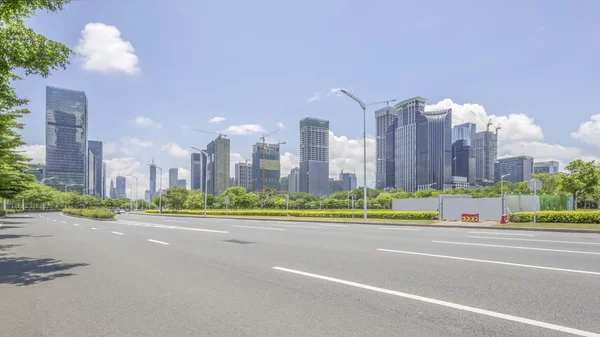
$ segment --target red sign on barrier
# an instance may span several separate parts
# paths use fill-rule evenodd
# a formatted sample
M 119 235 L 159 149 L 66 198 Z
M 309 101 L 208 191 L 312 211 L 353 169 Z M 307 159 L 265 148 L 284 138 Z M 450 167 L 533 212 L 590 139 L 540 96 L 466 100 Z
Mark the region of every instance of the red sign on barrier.
M 479 222 L 479 213 L 463 213 L 462 216 L 462 221 L 465 222 Z

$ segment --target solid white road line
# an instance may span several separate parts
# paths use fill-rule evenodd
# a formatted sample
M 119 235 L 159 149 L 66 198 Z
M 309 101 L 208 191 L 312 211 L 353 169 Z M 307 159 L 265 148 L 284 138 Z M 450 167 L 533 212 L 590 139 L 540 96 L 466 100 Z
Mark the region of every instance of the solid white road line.
M 150 239 L 147 240 L 150 242 L 152 242 L 165 245 L 168 245 L 169 243 L 161 241 Z
M 418 231 L 421 229 L 415 228 L 405 228 L 387 227 L 378 227 L 378 229 L 392 230 L 396 230 L 413 231 Z
M 97 228 L 93 227 L 90 228 L 93 230 L 97 230 Z
M 516 233 L 505 233 L 508 231 L 504 230 L 503 231 L 495 232 L 486 232 L 474 231 L 470 231 L 467 233 L 474 234 L 479 234 L 498 235 L 517 236 L 535 236 L 534 234 Z
M 68 222 L 62 221 L 63 224 L 66 224 Z
M 555 252 L 568 253 L 583 254 L 600 255 L 600 252 L 577 251 L 567 250 L 550 249 L 542 248 L 527 247 L 513 246 L 495 245 L 485 244 L 469 243 L 463 242 L 441 241 L 435 241 L 434 239 L 433 243 L 441 243 L 461 245 L 480 246 L 486 247 L 505 248 L 528 250 L 546 251 Z
M 450 302 L 401 292 L 354 282 L 321 275 L 275 266 L 273 269 L 290 273 L 314 278 L 364 289 L 405 298 L 455 309 L 492 317 L 543 328 L 561 332 L 568 333 L 580 336 L 591 337 L 600 337 L 600 334 L 539 321 L 492 311 L 468 306 Z
M 218 233 L 222 233 L 226 234 L 230 232 L 218 230 L 201 229 L 199 228 L 186 227 L 167 225 L 151 224 L 147 224 L 141 223 L 122 220 L 119 220 L 117 223 L 124 225 L 138 226 L 147 227 L 157 228 L 170 229 L 186 230 L 193 231 L 207 232 Z
M 234 225 L 232 226 L 234 227 L 245 228 L 258 229 L 269 230 L 282 231 L 285 229 L 278 228 L 260 227 L 252 226 Z
M 111 233 L 118 235 L 123 235 L 123 233 L 114 231 L 111 231 Z
M 79 226 L 79 224 L 72 224 L 75 226 Z
M 319 229 L 323 229 L 325 228 L 313 226 L 298 225 L 294 225 L 278 224 L 273 224 L 273 226 L 289 227 L 294 228 L 304 228 Z
M 489 239 L 502 240 L 523 241 L 538 242 L 559 243 L 573 244 L 592 245 L 600 245 L 600 242 L 580 242 L 570 241 L 552 240 L 532 239 L 510 238 L 495 237 L 475 236 L 467 236 L 470 238 Z
M 521 264 L 505 262 L 497 261 L 476 259 L 451 256 L 432 254 L 414 252 L 385 249 L 378 249 L 378 251 L 398 253 L 404 254 L 424 256 L 467 261 L 495 264 L 513 266 L 556 271 L 570 272 L 575 273 L 587 274 L 594 275 L 600 275 L 600 272 L 566 269 L 560 268 L 546 267 L 542 266 Z

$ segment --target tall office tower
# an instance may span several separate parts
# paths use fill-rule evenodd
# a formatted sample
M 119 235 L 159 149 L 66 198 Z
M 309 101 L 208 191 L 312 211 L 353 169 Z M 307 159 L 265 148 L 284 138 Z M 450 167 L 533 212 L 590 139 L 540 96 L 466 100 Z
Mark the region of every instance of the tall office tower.
M 201 180 L 202 176 L 201 172 L 202 164 L 202 160 L 203 155 L 200 153 L 191 153 L 190 186 L 190 190 L 200 190 L 201 186 Z
M 169 170 L 169 188 L 175 187 L 177 186 L 178 176 L 178 168 L 172 168 L 170 169 Z
M 31 174 L 35 176 L 38 183 L 42 183 L 43 179 L 47 178 L 46 177 L 46 168 L 45 164 L 28 164 L 29 168 L 31 169 L 26 171 L 27 174 Z
M 88 154 L 87 143 L 87 135 L 88 103 L 85 92 L 46 86 L 46 163 L 47 175 L 54 178 L 46 181 L 47 185 L 64 192 L 66 185 L 68 190 L 83 193 L 87 187 L 87 158 Z
M 320 196 L 325 196 L 329 194 L 329 121 L 309 117 L 300 120 L 300 167 L 299 184 L 300 192 L 305 192 Z
M 491 182 L 495 180 L 494 165 L 497 158 L 497 133 L 489 131 L 483 131 L 481 132 L 477 132 L 473 137 L 471 143 L 475 154 L 476 166 L 476 179 Z
M 375 111 L 376 127 L 376 189 L 383 189 L 387 187 L 395 187 L 386 185 L 386 176 L 387 166 L 386 162 L 387 158 L 386 154 L 387 136 L 389 127 L 397 120 L 397 109 L 394 107 L 385 107 Z
M 208 181 L 206 187 L 207 193 L 218 196 L 222 194 L 229 186 L 230 170 L 230 140 L 219 135 L 216 139 L 210 142 L 207 146 L 208 159 L 206 172 Z
M 534 163 L 533 169 L 535 174 L 546 173 L 551 174 L 555 174 L 559 173 L 559 162 L 557 161 L 546 161 L 544 162 L 538 162 Z
M 475 155 L 472 146 L 468 145 L 469 141 L 466 139 L 459 139 L 453 143 L 452 148 L 452 177 L 462 177 L 467 178 L 467 183 L 470 185 L 474 185 L 476 180 L 475 179 Z
M 106 191 L 106 162 L 102 162 L 102 168 L 101 189 L 102 193 L 101 197 L 103 201 L 104 200 L 107 198 Z
M 357 188 L 357 179 L 356 174 L 352 173 L 345 173 L 341 172 L 339 176 L 339 180 L 341 181 L 343 190 L 353 190 Z
M 272 188 L 276 190 L 280 190 L 280 148 L 279 144 L 256 143 L 253 147 L 252 157 L 253 183 L 253 191 L 262 191 L 266 188 Z
M 447 110 L 429 111 L 422 112 L 427 119 L 427 144 L 426 148 L 421 142 L 421 147 L 417 144 L 417 162 L 419 162 L 419 156 L 426 152 L 426 159 L 420 162 L 426 164 L 424 173 L 419 166 L 417 170 L 417 182 L 418 188 L 423 189 L 430 188 L 440 190 L 444 190 L 446 185 L 452 183 L 452 144 L 451 140 L 452 120 L 452 109 L 445 109 Z M 417 129 L 417 134 L 421 131 Z
M 152 198 L 156 195 L 157 189 L 157 185 L 156 170 L 157 168 L 154 162 L 154 159 L 152 159 L 152 162 L 149 166 L 149 175 L 150 179 L 149 186 L 149 190 Z M 161 181 L 162 179 L 162 174 L 161 176 Z
M 398 119 L 396 118 L 392 124 L 388 128 L 385 139 L 386 143 L 385 148 L 385 181 L 384 188 L 396 188 L 396 133 L 398 126 Z
M 299 180 L 300 174 L 300 170 L 297 166 L 290 171 L 290 172 L 288 176 L 288 192 L 300 192 L 300 178 Z
M 89 178 L 88 189 L 87 193 L 91 195 L 102 197 L 102 191 L 103 183 L 102 185 L 103 173 L 102 169 L 103 165 L 103 145 L 101 141 L 88 141 L 88 174 Z
M 176 187 L 180 188 L 187 189 L 187 183 L 186 179 L 178 179 L 176 185 Z
M 114 182 L 111 178 L 109 192 L 109 197 L 111 198 L 115 198 L 117 197 L 116 192 L 116 188 L 114 186 Z
M 86 187 L 84 191 L 85 194 L 93 195 L 96 188 L 95 183 L 96 169 L 95 171 L 96 166 L 94 165 L 96 160 L 93 152 L 88 148 L 87 164 L 86 173 Z
M 116 197 L 119 198 L 127 198 L 126 187 L 126 178 L 123 176 L 117 176 L 116 179 L 116 188 L 115 186 L 116 192 Z
M 252 164 L 245 162 L 235 163 L 235 186 L 240 186 L 245 188 L 249 191 L 252 191 L 253 185 L 253 181 Z
M 150 190 L 145 190 L 144 196 L 144 200 L 151 203 L 152 199 L 151 195 Z
M 499 159 L 495 161 L 495 181 L 500 182 L 501 176 L 508 175 L 503 178 L 504 181 L 509 181 L 513 183 L 517 183 L 530 180 L 534 169 L 533 157 L 527 156 L 517 156 L 515 157 L 511 157 Z
M 476 124 L 472 123 L 466 123 L 457 125 L 452 128 L 452 143 L 453 143 L 459 140 L 467 140 L 467 145 L 471 145 L 471 142 L 476 133 Z
M 428 145 L 427 122 L 427 118 L 423 115 L 425 106 L 427 99 L 422 97 L 414 97 L 398 103 L 395 106 L 398 111 L 398 126 L 395 133 L 395 187 L 408 192 L 415 192 L 417 189 L 417 175 L 422 176 L 427 176 L 427 149 Z M 425 179 L 419 179 L 419 185 L 420 183 Z

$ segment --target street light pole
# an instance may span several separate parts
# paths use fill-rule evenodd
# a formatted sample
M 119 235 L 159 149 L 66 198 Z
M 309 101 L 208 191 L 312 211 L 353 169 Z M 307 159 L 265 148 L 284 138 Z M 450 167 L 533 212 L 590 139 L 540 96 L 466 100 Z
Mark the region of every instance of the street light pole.
M 156 166 L 160 171 L 160 179 L 159 188 L 160 192 L 159 197 L 159 214 L 162 214 L 162 192 L 163 194 L 162 187 L 162 177 L 163 171 L 161 167 Z
M 129 175 L 127 176 L 136 179 L 136 184 L 135 199 L 135 209 L 137 212 L 138 208 L 138 202 L 137 204 L 138 199 L 138 195 L 137 195 L 139 187 L 138 182 L 139 184 L 138 178 L 137 176 Z
M 504 177 L 510 176 L 510 174 L 506 174 L 501 176 L 501 189 L 502 207 L 502 215 L 504 215 L 505 211 L 504 197 L 503 190 L 503 181 Z
M 365 102 L 359 99 L 344 89 L 341 89 L 341 92 L 345 94 L 354 100 L 360 105 L 363 110 L 363 158 L 364 181 L 363 206 L 363 210 L 364 214 L 363 219 L 365 223 L 367 220 L 367 173 L 366 162 L 367 158 L 366 153 L 366 106 Z

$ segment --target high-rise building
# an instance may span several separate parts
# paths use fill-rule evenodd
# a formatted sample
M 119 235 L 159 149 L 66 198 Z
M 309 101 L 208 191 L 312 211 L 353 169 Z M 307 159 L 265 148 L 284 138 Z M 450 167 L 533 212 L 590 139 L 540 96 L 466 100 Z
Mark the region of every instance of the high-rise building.
M 88 141 L 88 176 L 89 181 L 87 189 L 87 194 L 102 197 L 102 191 L 103 183 L 102 185 L 103 173 L 102 169 L 103 165 L 103 145 L 101 141 Z
M 461 138 L 453 143 L 452 148 L 452 177 L 462 177 L 466 178 L 466 182 L 470 185 L 474 185 L 476 180 L 475 179 L 475 155 L 472 146 L 468 145 L 469 140 Z
M 276 190 L 280 190 L 280 145 L 276 144 L 256 143 L 253 147 L 252 157 L 253 183 L 253 191 L 262 191 L 266 188 L 271 188 Z
M 329 187 L 328 185 L 329 190 L 329 194 L 337 192 L 340 192 L 344 190 L 343 186 L 343 182 L 341 180 L 337 180 L 334 178 L 329 178 Z
M 421 189 L 431 188 L 439 190 L 444 190 L 446 185 L 452 183 L 452 144 L 451 140 L 452 120 L 452 109 L 445 109 L 447 110 L 429 111 L 422 112 L 427 119 L 427 149 L 417 146 L 417 162 L 419 162 L 419 158 L 423 153 L 427 153 L 426 159 L 420 162 L 426 164 L 424 173 L 418 166 L 417 175 L 417 183 Z M 418 129 L 417 133 L 422 131 Z
M 46 171 L 47 175 L 54 178 L 46 181 L 47 185 L 62 191 L 67 187 L 71 191 L 77 191 L 83 194 L 87 186 L 87 158 L 88 154 L 87 139 L 88 102 L 85 92 L 46 86 Z
M 559 172 L 559 162 L 557 161 L 546 161 L 544 162 L 540 162 L 534 163 L 533 169 L 535 174 L 547 173 L 550 174 L 558 174 Z
M 294 167 L 290 172 L 288 176 L 288 192 L 300 192 L 300 178 L 299 180 L 300 175 L 300 171 L 298 167 Z
M 201 173 L 202 165 L 202 159 L 203 155 L 200 153 L 191 153 L 190 187 L 191 190 L 200 190 L 201 186 L 202 172 Z
M 149 175 L 150 179 L 149 184 L 149 189 L 152 199 L 156 194 L 157 189 L 157 185 L 156 170 L 157 168 L 154 162 L 154 159 L 152 159 L 152 162 L 149 166 Z M 161 181 L 162 179 L 162 174 L 161 176 Z
M 148 202 L 152 202 L 152 198 L 150 190 L 146 190 L 144 194 L 144 200 Z
M 495 178 L 494 165 L 497 158 L 497 134 L 490 131 L 482 131 L 475 134 L 472 139 L 471 142 L 475 155 L 476 165 L 476 180 L 481 181 L 493 182 Z
M 341 172 L 339 176 L 339 180 L 341 181 L 343 190 L 353 190 L 357 188 L 357 179 L 356 174 L 352 173 L 345 173 Z
M 386 148 L 388 141 L 387 137 L 389 128 L 397 119 L 398 110 L 394 107 L 385 107 L 375 111 L 376 127 L 376 188 L 381 189 L 388 187 L 386 184 L 387 161 Z
M 398 126 L 395 133 L 395 187 L 408 192 L 415 192 L 417 189 L 417 175 L 419 170 L 421 174 L 426 175 L 427 163 L 427 119 L 423 114 L 427 99 L 422 97 L 414 97 L 398 103 L 395 106 L 398 111 Z
M 180 188 L 187 189 L 187 183 L 186 179 L 178 179 L 176 185 L 176 187 Z
M 27 170 L 25 173 L 34 175 L 35 176 L 38 183 L 42 183 L 43 179 L 47 178 L 46 177 L 46 165 L 42 164 L 28 164 L 31 170 Z M 47 179 L 50 180 L 52 179 Z
M 499 182 L 502 176 L 506 176 L 502 179 L 505 181 L 509 181 L 513 183 L 517 183 L 530 180 L 533 172 L 533 157 L 527 156 L 517 156 L 515 157 L 511 157 L 499 159 L 495 161 L 495 181 Z
M 102 169 L 101 188 L 102 193 L 101 197 L 103 201 L 105 199 L 107 198 L 106 191 L 106 162 L 103 161 L 102 164 Z
M 280 191 L 282 191 L 287 192 L 289 188 L 289 183 L 288 176 L 285 176 L 280 178 Z
M 396 118 L 392 124 L 388 128 L 386 133 L 385 158 L 385 179 L 384 188 L 396 188 L 396 167 L 395 163 L 396 147 L 396 133 L 398 126 L 398 119 Z
M 310 117 L 300 120 L 300 167 L 299 184 L 300 192 L 305 192 L 320 196 L 329 195 L 329 122 L 330 121 Z
M 207 185 L 207 193 L 218 196 L 222 194 L 229 186 L 230 170 L 230 140 L 219 135 L 216 139 L 210 142 L 207 146 L 208 159 L 207 162 L 207 168 L 206 172 L 208 180 Z
M 117 176 L 116 179 L 116 188 L 115 186 L 116 192 L 116 197 L 119 198 L 127 198 L 126 187 L 126 178 L 123 176 Z
M 170 188 L 175 187 L 177 186 L 178 176 L 178 168 L 172 168 L 170 169 L 169 170 L 169 183 L 168 187 Z
M 253 187 L 253 177 L 252 164 L 245 162 L 240 162 L 235 164 L 235 175 L 234 173 L 235 183 L 234 181 L 235 186 L 240 186 L 245 188 L 249 191 L 252 191 Z
M 111 178 L 109 192 L 109 197 L 112 198 L 117 198 L 116 188 L 114 186 L 114 182 Z
M 467 140 L 467 145 L 471 145 L 471 141 L 476 133 L 476 124 L 472 123 L 466 123 L 457 125 L 452 128 L 452 141 L 453 145 L 457 140 Z

